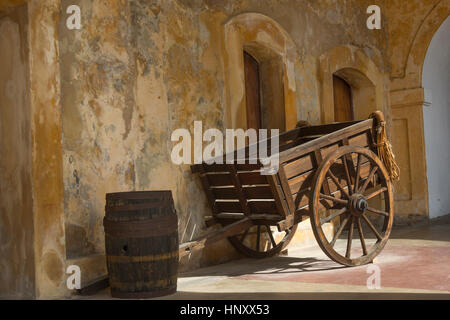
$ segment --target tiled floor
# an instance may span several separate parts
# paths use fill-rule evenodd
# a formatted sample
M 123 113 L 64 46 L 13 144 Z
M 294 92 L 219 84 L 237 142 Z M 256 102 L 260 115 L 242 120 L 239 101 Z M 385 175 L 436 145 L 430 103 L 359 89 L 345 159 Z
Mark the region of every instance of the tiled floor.
M 374 273 L 367 268 L 372 265 L 350 268 L 341 266 L 329 260 L 321 251 L 317 245 L 308 247 L 289 247 L 288 255 L 260 260 L 244 259 L 183 274 L 178 277 L 178 293 L 158 299 L 334 299 L 450 299 L 450 223 L 444 222 L 394 230 L 386 247 L 374 262 L 380 272 L 380 289 L 370 289 L 367 285 L 368 278 Z M 88 299 L 110 299 L 109 290 L 105 290 Z

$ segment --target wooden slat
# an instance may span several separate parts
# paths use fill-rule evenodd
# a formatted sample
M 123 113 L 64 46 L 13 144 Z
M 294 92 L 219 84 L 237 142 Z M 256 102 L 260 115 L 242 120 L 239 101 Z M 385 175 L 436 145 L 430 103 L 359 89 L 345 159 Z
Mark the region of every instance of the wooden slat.
M 293 178 L 289 179 L 288 182 L 289 186 L 290 194 L 296 194 L 299 190 L 307 188 L 311 186 L 311 182 L 315 172 L 315 170 L 311 170 L 311 171 L 304 173 L 303 174 Z
M 246 186 L 248 187 L 243 187 L 244 193 L 244 194 L 247 198 L 248 199 L 274 199 L 274 196 L 270 187 L 271 186 Z
M 367 134 L 367 132 L 363 132 L 365 133 L 349 138 L 348 140 L 348 144 L 351 145 L 363 147 L 367 147 L 369 144 L 369 140 Z
M 243 186 L 247 185 L 251 185 L 268 184 L 266 177 L 259 172 L 241 172 L 237 174 L 240 180 L 240 181 Z
M 220 221 L 229 220 L 240 220 L 246 218 L 248 218 L 252 220 L 259 220 L 266 219 L 272 221 L 281 221 L 282 217 L 280 215 L 274 214 L 251 214 L 250 216 L 246 217 L 242 214 L 234 213 L 220 213 L 214 218 Z
M 326 158 L 328 155 L 334 152 L 339 149 L 339 144 L 337 143 L 334 144 L 326 147 L 320 150 L 322 159 Z
M 313 169 L 313 162 L 310 154 L 290 162 L 284 164 L 284 168 L 286 176 L 289 179 L 293 177 L 309 171 Z
M 280 142 L 279 148 L 279 152 L 281 152 L 288 149 L 301 144 L 309 140 L 302 137 L 301 137 L 299 138 L 298 138 L 282 144 Z
M 276 206 L 275 201 L 261 201 L 255 200 L 257 201 L 249 201 L 248 204 L 251 214 L 278 214 L 278 210 Z M 216 201 L 216 205 L 217 209 L 220 213 L 242 213 L 243 211 L 241 206 L 238 201 Z
M 323 157 L 322 152 L 320 148 L 319 148 L 314 151 L 314 160 L 316 164 L 317 168 L 319 168 L 319 167 L 323 161 Z M 323 187 L 325 194 L 330 194 L 329 188 L 328 181 L 326 181 L 323 183 Z M 314 176 L 311 176 L 311 180 L 312 178 Z M 306 185 L 305 187 L 307 187 Z
M 244 196 L 241 182 L 240 180 L 241 176 L 238 177 L 236 169 L 233 165 L 229 165 L 229 172 L 232 180 L 235 187 L 239 202 L 244 213 L 247 217 L 250 213 L 250 209 L 247 202 L 246 198 Z
M 228 172 L 229 166 L 231 164 L 203 164 L 203 168 L 205 172 L 217 173 L 221 172 L 224 173 Z M 238 172 L 241 171 L 257 171 L 261 169 L 262 165 L 260 164 L 249 164 L 251 163 L 240 164 L 234 163 L 235 167 Z
M 279 179 L 282 191 L 286 200 L 289 211 L 288 215 L 294 214 L 295 210 L 295 206 L 292 197 L 289 195 L 291 194 L 288 182 L 288 180 L 285 175 L 284 166 L 280 166 L 278 173 L 278 179 Z
M 362 121 L 339 130 L 328 134 L 320 138 L 308 142 L 280 153 L 280 163 L 284 163 L 289 161 L 293 159 L 301 157 L 306 154 L 325 147 L 331 145 L 340 141 L 345 137 L 352 136 L 372 128 L 373 120 L 369 118 L 369 120 Z M 307 129 L 311 127 L 303 127 Z
M 245 218 L 245 215 L 242 213 L 220 213 L 215 216 L 215 217 L 217 220 L 228 219 L 239 220 Z
M 229 173 L 222 173 L 220 174 L 208 174 L 206 175 L 209 183 L 212 186 L 232 186 L 234 185 L 230 175 Z
M 243 186 L 242 188 L 244 195 L 248 200 L 253 199 L 273 199 L 273 194 L 271 188 L 268 186 Z M 227 187 L 223 187 L 213 188 L 211 190 L 216 200 L 217 199 L 234 199 L 238 200 L 238 195 L 234 186 Z
M 275 175 L 271 175 L 267 177 L 268 182 L 269 180 L 270 187 L 270 191 L 273 196 L 274 199 L 278 210 L 278 212 L 281 216 L 285 217 L 287 216 L 289 212 L 287 206 L 286 200 L 281 187 L 279 184 L 278 176 L 276 173 Z
M 230 213 L 243 213 L 243 210 L 239 202 L 240 201 L 216 201 L 215 204 L 216 207 L 218 212 L 221 213 L 225 212 Z
M 309 198 L 311 193 L 311 189 L 309 188 L 302 190 L 296 194 L 293 195 L 294 200 L 295 204 L 297 210 L 306 206 L 309 205 Z
M 213 194 L 215 199 L 233 199 L 238 200 L 238 196 L 235 188 L 233 187 L 235 186 L 228 186 L 230 187 L 218 188 L 212 188 L 211 191 Z
M 249 201 L 249 206 L 252 214 L 278 214 L 278 209 L 277 209 L 275 201 Z
M 349 153 L 342 158 L 341 159 L 343 162 L 344 168 L 346 175 L 347 179 L 349 179 L 348 183 L 349 183 L 354 186 L 356 174 L 356 170 L 354 166 L 354 158 L 357 158 L 357 155 L 355 154 L 350 155 Z M 348 146 L 350 144 L 349 139 L 345 138 L 342 141 L 344 146 Z M 353 187 L 352 187 L 350 192 L 354 192 Z M 353 142 L 357 142 L 357 140 L 353 140 Z

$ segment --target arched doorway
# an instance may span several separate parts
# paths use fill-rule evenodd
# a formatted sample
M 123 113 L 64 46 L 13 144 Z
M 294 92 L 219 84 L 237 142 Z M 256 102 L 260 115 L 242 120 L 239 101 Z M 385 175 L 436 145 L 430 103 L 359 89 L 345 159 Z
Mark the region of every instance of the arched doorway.
M 229 19 L 224 25 L 224 47 L 227 54 L 224 62 L 226 83 L 225 90 L 227 99 L 224 110 L 224 123 L 227 128 L 252 128 L 278 129 L 282 132 L 294 128 L 297 122 L 296 95 L 295 68 L 297 57 L 296 47 L 293 41 L 277 22 L 267 16 L 257 13 L 243 13 Z M 249 100 L 259 103 L 259 108 L 254 106 L 247 109 Z M 247 119 L 249 115 L 260 112 L 257 120 Z M 251 82 L 251 87 L 247 86 Z M 253 79 L 249 81 L 249 77 Z
M 360 49 L 349 45 L 334 48 L 324 54 L 320 58 L 321 98 L 321 122 L 326 123 L 367 119 L 371 113 L 377 110 L 385 111 L 387 103 L 385 91 L 385 85 L 383 76 L 373 61 Z
M 424 132 L 427 169 L 429 212 L 429 217 L 432 218 L 450 213 L 450 199 L 448 191 L 448 183 L 450 180 L 450 171 L 447 166 L 450 162 L 450 51 L 450 18 L 448 17 L 438 30 L 433 37 L 426 54 L 422 72 L 422 85 L 425 90 L 425 103 L 423 109 Z

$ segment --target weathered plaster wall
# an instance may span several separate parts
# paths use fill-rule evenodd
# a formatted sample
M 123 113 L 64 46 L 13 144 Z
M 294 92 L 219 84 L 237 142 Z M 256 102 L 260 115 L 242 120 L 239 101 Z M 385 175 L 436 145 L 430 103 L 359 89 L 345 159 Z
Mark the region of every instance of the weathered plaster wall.
M 224 24 L 232 17 L 245 12 L 254 12 L 266 15 L 281 25 L 296 45 L 294 73 L 295 103 L 298 119 L 307 119 L 314 123 L 320 123 L 320 77 L 318 73 L 318 57 L 333 47 L 352 44 L 373 60 L 380 72 L 387 70 L 384 59 L 386 35 L 383 30 L 368 30 L 365 26 L 367 16 L 365 11 L 371 1 L 357 1 L 342 4 L 335 1 L 211 1 L 159 1 L 129 0 L 94 1 L 84 0 L 72 1 L 62 0 L 62 13 L 69 4 L 78 4 L 82 12 L 82 30 L 67 30 L 64 19 L 60 20 L 59 32 L 63 150 L 64 201 L 66 239 L 66 258 L 71 259 L 93 256 L 103 253 L 104 239 L 102 223 L 105 193 L 119 191 L 169 189 L 173 191 L 179 222 L 180 241 L 188 241 L 204 230 L 203 216 L 210 214 L 199 180 L 190 173 L 189 166 L 174 166 L 170 160 L 171 147 L 170 135 L 176 128 L 186 128 L 193 132 L 193 121 L 201 120 L 205 128 L 224 128 L 224 109 L 229 100 L 225 89 L 227 68 L 234 68 L 224 64 L 228 53 L 224 42 Z M 223 261 L 237 256 L 226 241 L 187 262 L 191 267 L 213 261 Z
M 0 11 L 6 10 L 8 9 L 15 10 L 11 8 L 13 8 L 24 4 L 28 1 L 26 0 L 2 0 L 0 3 Z
M 31 124 L 28 73 L 27 10 L 26 6 L 11 9 L 8 13 L 0 18 L 0 297 L 7 298 L 31 298 L 35 294 L 34 271 L 34 246 L 31 173 Z
M 32 131 L 32 166 L 33 198 L 35 271 L 36 279 L 36 298 L 54 298 L 67 294 L 66 280 L 65 237 L 64 222 L 61 129 L 60 80 L 58 35 L 57 27 L 60 16 L 60 0 L 29 0 L 28 5 L 30 64 L 30 91 Z

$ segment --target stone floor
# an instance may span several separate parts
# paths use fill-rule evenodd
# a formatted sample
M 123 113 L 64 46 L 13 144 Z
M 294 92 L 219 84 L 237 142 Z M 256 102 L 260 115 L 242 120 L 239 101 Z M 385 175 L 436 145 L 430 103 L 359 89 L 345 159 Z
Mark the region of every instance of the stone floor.
M 286 255 L 261 260 L 243 259 L 179 275 L 177 294 L 157 299 L 197 299 L 201 300 L 214 299 L 450 299 L 450 222 L 448 218 L 431 223 L 395 229 L 386 247 L 374 262 L 380 272 L 380 289 L 370 289 L 367 285 L 368 278 L 372 275 L 368 266 L 348 268 L 332 262 L 323 254 L 318 246 L 290 246 Z M 95 299 L 110 299 L 109 288 L 95 295 L 82 298 Z

